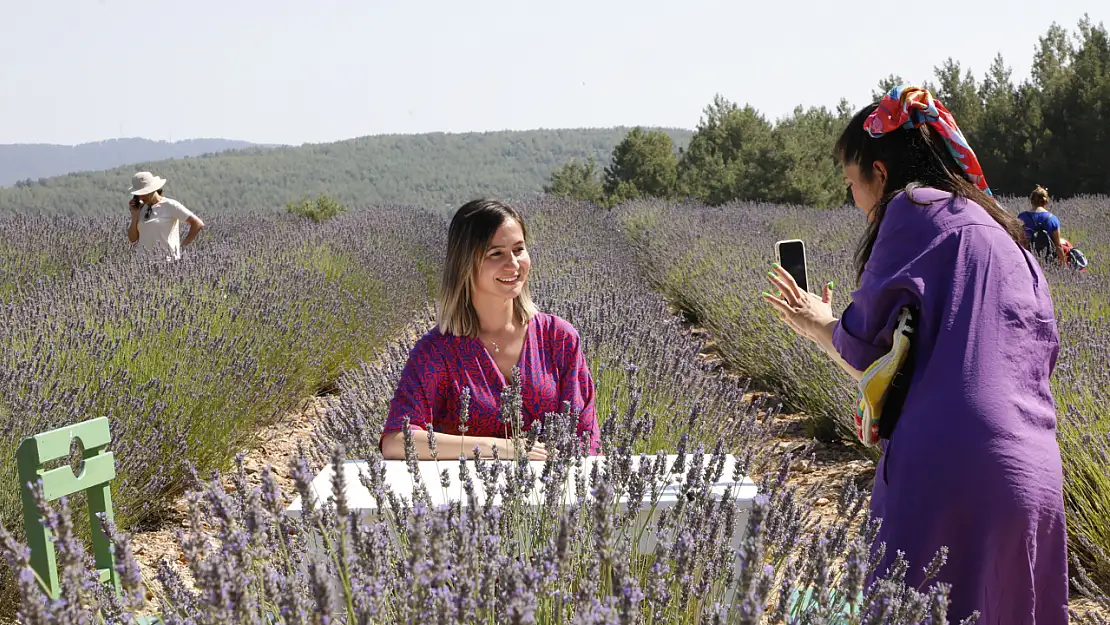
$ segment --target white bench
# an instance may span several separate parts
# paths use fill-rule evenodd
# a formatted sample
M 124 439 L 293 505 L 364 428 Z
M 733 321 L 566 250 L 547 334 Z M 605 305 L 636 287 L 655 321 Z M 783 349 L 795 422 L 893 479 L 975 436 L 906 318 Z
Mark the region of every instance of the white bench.
M 469 505 L 459 477 L 459 460 L 418 461 L 419 474 L 428 492 L 433 507 L 444 507 L 458 500 L 464 506 Z M 641 526 L 656 519 L 660 511 L 674 506 L 681 495 L 681 488 L 695 456 L 688 453 L 682 474 L 669 473 L 679 456 L 673 455 L 666 456 L 666 470 L 645 493 L 636 524 Z M 733 478 L 735 458 L 730 455 L 725 457 L 724 468 L 718 481 L 710 485 L 710 496 L 719 497 L 729 494 L 737 503 L 736 527 L 733 537 L 733 547 L 738 546 L 743 535 L 752 501 L 757 493 L 757 486 L 746 476 L 738 481 Z M 359 473 L 369 475 L 367 461 L 351 460 L 343 465 L 347 505 L 352 512 L 372 516 L 376 513 L 377 505 L 369 490 L 360 482 Z M 410 503 L 413 499 L 414 481 L 404 460 L 386 460 L 385 464 L 385 483 L 392 492 Z M 581 466 L 569 466 L 560 505 L 567 506 L 577 501 L 576 479 L 585 480 L 587 497 L 589 497 L 589 476 L 594 463 L 606 461 L 604 455 L 583 458 Z M 326 503 L 332 495 L 332 467 L 328 464 L 311 482 L 311 491 L 318 507 Z M 543 461 L 529 461 L 535 475 L 533 490 L 524 500 L 533 507 L 543 505 Z M 469 459 L 467 470 L 474 484 L 476 499 L 484 506 L 486 494 L 475 469 L 475 461 Z M 639 547 L 639 553 L 653 552 L 656 542 L 654 533 L 650 528 L 643 533 Z M 303 512 L 302 501 L 299 495 L 286 510 L 286 514 L 299 518 Z M 627 510 L 628 495 L 624 492 L 616 504 L 619 511 Z M 441 487 L 440 475 L 445 469 L 450 477 L 450 488 Z M 642 457 L 637 455 L 631 458 L 631 470 L 635 473 Z M 703 469 L 708 468 L 710 457 L 707 453 L 701 461 Z M 655 456 L 649 455 L 645 459 L 654 466 Z M 500 502 L 499 494 L 491 503 L 496 507 Z M 605 469 L 603 465 L 597 469 L 603 473 Z M 501 460 L 505 465 L 514 461 Z

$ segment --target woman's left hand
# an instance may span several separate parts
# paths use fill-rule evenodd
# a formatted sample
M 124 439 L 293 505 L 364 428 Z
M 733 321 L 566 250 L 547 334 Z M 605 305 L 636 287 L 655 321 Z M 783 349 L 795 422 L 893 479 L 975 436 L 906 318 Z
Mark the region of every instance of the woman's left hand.
M 820 344 L 820 338 L 828 326 L 836 321 L 831 309 L 832 293 L 832 283 L 824 286 L 822 296 L 818 296 L 800 288 L 790 274 L 776 263 L 774 269 L 768 276 L 769 281 L 778 289 L 779 293 L 777 297 L 766 292 L 761 295 L 773 305 L 786 324 L 801 335 Z

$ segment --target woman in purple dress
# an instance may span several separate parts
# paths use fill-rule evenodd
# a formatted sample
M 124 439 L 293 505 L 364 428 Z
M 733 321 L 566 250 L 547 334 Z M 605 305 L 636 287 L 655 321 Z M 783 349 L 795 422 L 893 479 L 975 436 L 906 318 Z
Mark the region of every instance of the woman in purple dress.
M 499 458 L 513 458 L 510 424 L 501 422 L 501 395 L 511 381 L 513 367 L 520 368 L 522 429 L 526 431 L 548 413 L 563 413 L 565 401 L 577 416 L 577 432 L 586 453 L 595 454 L 599 451 L 599 429 L 595 414 L 595 386 L 575 327 L 557 316 L 538 311 L 530 296 L 527 282 L 531 265 L 524 221 L 514 208 L 489 199 L 468 202 L 456 212 L 449 228 L 447 250 L 437 309 L 437 326 L 426 333 L 411 350 L 394 395 L 380 441 L 383 456 L 388 459 L 404 458 L 403 427 L 407 416 L 419 458 L 430 459 L 428 430 L 433 429 L 439 457 L 471 456 L 475 447 L 487 458 L 496 448 Z M 531 459 L 546 459 L 545 444 L 537 443 L 529 453 Z M 461 422 L 461 400 L 468 389 L 466 423 Z
M 901 550 L 910 564 L 906 582 L 915 587 L 925 581 L 923 570 L 941 547 L 950 549 L 938 580 L 952 585 L 949 614 L 956 622 L 978 610 L 980 625 L 1056 625 L 1068 622 L 1067 547 L 1060 452 L 1056 439 L 1056 412 L 1049 382 L 1058 355 L 1058 337 L 1050 291 L 1038 263 L 1026 249 L 1022 224 L 994 202 L 975 158 L 947 109 L 922 89 L 897 87 L 878 104 L 867 106 L 855 116 L 835 146 L 856 203 L 869 219 L 856 256 L 859 285 L 840 320 L 831 314 L 831 284 L 819 296 L 801 291 L 786 272 L 776 267 L 771 279 L 779 295 L 763 294 L 788 325 L 823 348 L 854 379 L 890 350 L 901 307 L 911 308 L 917 319 L 909 384 L 893 431 L 878 441 L 882 451 L 869 508 L 883 522 L 876 545 L 886 542 L 885 556 L 877 570 L 883 573 Z

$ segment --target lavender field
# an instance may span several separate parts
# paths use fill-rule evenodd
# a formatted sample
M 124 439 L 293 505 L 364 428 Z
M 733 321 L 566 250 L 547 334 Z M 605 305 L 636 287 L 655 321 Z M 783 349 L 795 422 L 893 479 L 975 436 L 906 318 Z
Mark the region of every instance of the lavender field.
M 110 417 L 118 472 L 113 493 L 118 522 L 128 529 L 157 521 L 166 502 L 183 488 L 191 473 L 228 468 L 235 452 L 249 444 L 258 428 L 288 411 L 306 396 L 334 383 L 340 371 L 367 357 L 409 321 L 413 311 L 427 299 L 428 243 L 439 233 L 425 221 L 410 223 L 411 211 L 388 207 L 351 216 L 346 223 L 313 228 L 277 212 L 221 217 L 187 258 L 174 266 L 131 256 L 119 219 L 62 217 L 68 225 L 59 228 L 58 217 L 6 217 L 0 224 L 4 246 L 0 253 L 0 422 L 4 435 L 0 451 L 0 518 L 5 526 L 22 535 L 14 453 L 21 438 L 92 417 Z
M 773 241 L 786 238 L 805 239 L 812 282 L 819 285 L 834 280 L 834 313 L 839 314 L 849 302 L 854 280 L 851 261 L 862 216 L 855 206 L 826 211 L 759 204 L 746 204 L 711 207 L 645 202 L 622 206 L 621 220 L 655 286 L 691 318 L 712 332 L 718 350 L 731 367 L 782 394 L 797 409 L 812 415 L 814 434 L 849 437 L 854 385 L 816 348 L 781 325 L 757 294 L 766 288 L 765 269 L 774 259 Z M 1110 267 L 1103 259 L 1110 257 L 1110 197 L 1082 197 L 1051 205 L 1061 219 L 1063 236 L 1081 248 L 1091 262 L 1084 275 L 1052 265 L 1046 268 L 1054 300 L 1062 346 L 1053 387 L 1059 410 L 1059 437 L 1064 458 L 1071 545 L 1091 575 L 1110 589 L 1110 482 L 1110 359 Z M 1028 205 L 1024 198 L 1005 198 L 1001 201 L 1016 214 Z
M 188 577 L 165 565 L 157 579 L 140 580 L 124 534 L 117 542 L 126 593 L 123 603 L 86 583 L 72 529 L 61 517 L 50 520 L 60 539 L 59 562 L 68 565 L 62 602 L 45 602 L 25 574 L 25 553 L 5 537 L 5 588 L 19 597 L 20 623 L 129 622 L 131 612 L 159 612 L 168 623 L 783 623 L 828 622 L 841 596 L 850 602 L 853 623 L 959 623 L 966 615 L 945 615 L 943 586 L 910 589 L 899 581 L 914 561 L 864 589 L 873 521 L 867 518 L 864 495 L 848 484 L 835 507 L 837 521 L 815 527 L 813 503 L 789 482 L 792 459 L 770 444 L 777 400 L 749 394 L 751 378 L 795 407 L 835 424 L 851 404 L 848 387 L 816 357 L 793 366 L 785 356 L 807 348 L 780 331 L 757 300 L 773 235 L 802 235 L 813 247 L 811 267 L 830 267 L 844 305 L 849 284 L 845 251 L 857 214 L 828 211 L 811 227 L 802 208 L 740 206 L 717 209 L 643 202 L 612 211 L 547 199 L 522 206 L 533 232 L 534 292 L 539 307 L 567 318 L 579 329 L 598 387 L 598 411 L 608 463 L 592 480 L 585 504 L 530 510 L 520 502 L 536 480 L 553 490 L 576 460 L 572 453 L 550 460 L 540 476 L 517 464 L 478 463 L 470 478 L 491 484 L 506 471 L 501 509 L 457 506 L 439 510 L 391 496 L 374 470 L 367 485 L 390 514 L 360 522 L 342 501 L 322 502 L 301 521 L 281 515 L 287 499 L 268 470 L 252 485 L 233 460 L 258 431 L 312 392 L 338 393 L 337 406 L 317 425 L 311 451 L 293 470 L 302 498 L 315 471 L 348 456 L 380 463 L 376 446 L 388 399 L 415 329 L 428 328 L 428 297 L 439 268 L 446 225 L 441 216 L 408 207 L 365 207 L 316 226 L 277 213 L 221 216 L 183 262 L 168 267 L 132 259 L 111 219 L 73 221 L 79 232 L 63 250 L 43 217 L 0 219 L 0 297 L 4 303 L 0 345 L 0 426 L 5 428 L 4 475 L 15 476 L 11 454 L 21 436 L 95 416 L 110 416 L 118 461 L 117 522 L 127 532 L 158 522 L 160 508 L 187 487 L 190 514 L 180 541 Z M 1106 293 L 1107 274 L 1097 267 L 1098 205 L 1094 202 L 1059 211 L 1096 266 L 1082 281 L 1054 275 L 1062 332 L 1087 332 L 1087 340 L 1067 343 L 1057 391 L 1069 408 L 1063 429 L 1076 545 L 1086 545 L 1084 568 L 1105 580 L 1109 560 L 1097 550 L 1110 544 L 1094 519 L 1110 510 L 1104 474 L 1107 398 L 1093 362 L 1107 362 L 1105 304 L 1085 295 Z M 643 491 L 650 472 L 628 470 L 633 454 L 698 452 L 702 461 L 682 469 L 686 504 L 643 525 L 613 505 L 618 497 Z M 705 491 L 727 452 L 759 481 L 762 493 L 749 511 L 734 499 L 713 500 Z M 698 357 L 706 347 L 672 311 L 676 305 L 709 331 L 728 371 Z M 19 540 L 19 502 L 13 478 L 0 487 L 2 524 Z M 816 600 L 804 614 L 786 615 L 789 599 L 809 588 Z M 145 606 L 140 584 L 160 587 L 164 601 Z M 549 447 L 561 447 L 560 418 L 545 433 Z M 636 539 L 648 533 L 659 539 L 654 551 L 641 553 Z M 313 536 L 328 539 L 324 558 L 306 548 Z M 222 470 L 233 483 L 190 481 Z M 739 551 L 727 548 L 731 535 L 745 533 Z

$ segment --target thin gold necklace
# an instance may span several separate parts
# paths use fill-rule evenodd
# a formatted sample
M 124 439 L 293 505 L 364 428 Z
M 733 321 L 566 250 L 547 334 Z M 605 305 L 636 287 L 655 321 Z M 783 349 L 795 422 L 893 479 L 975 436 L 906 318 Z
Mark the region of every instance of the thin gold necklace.
M 486 338 L 481 340 L 486 341 L 494 346 L 494 353 L 499 353 L 500 349 L 499 344 L 491 339 Z
M 500 347 L 499 343 L 488 338 L 483 338 L 479 332 L 478 336 L 481 341 L 486 342 L 492 344 L 494 349 L 494 353 L 500 353 Z M 512 340 L 512 338 L 509 339 Z

